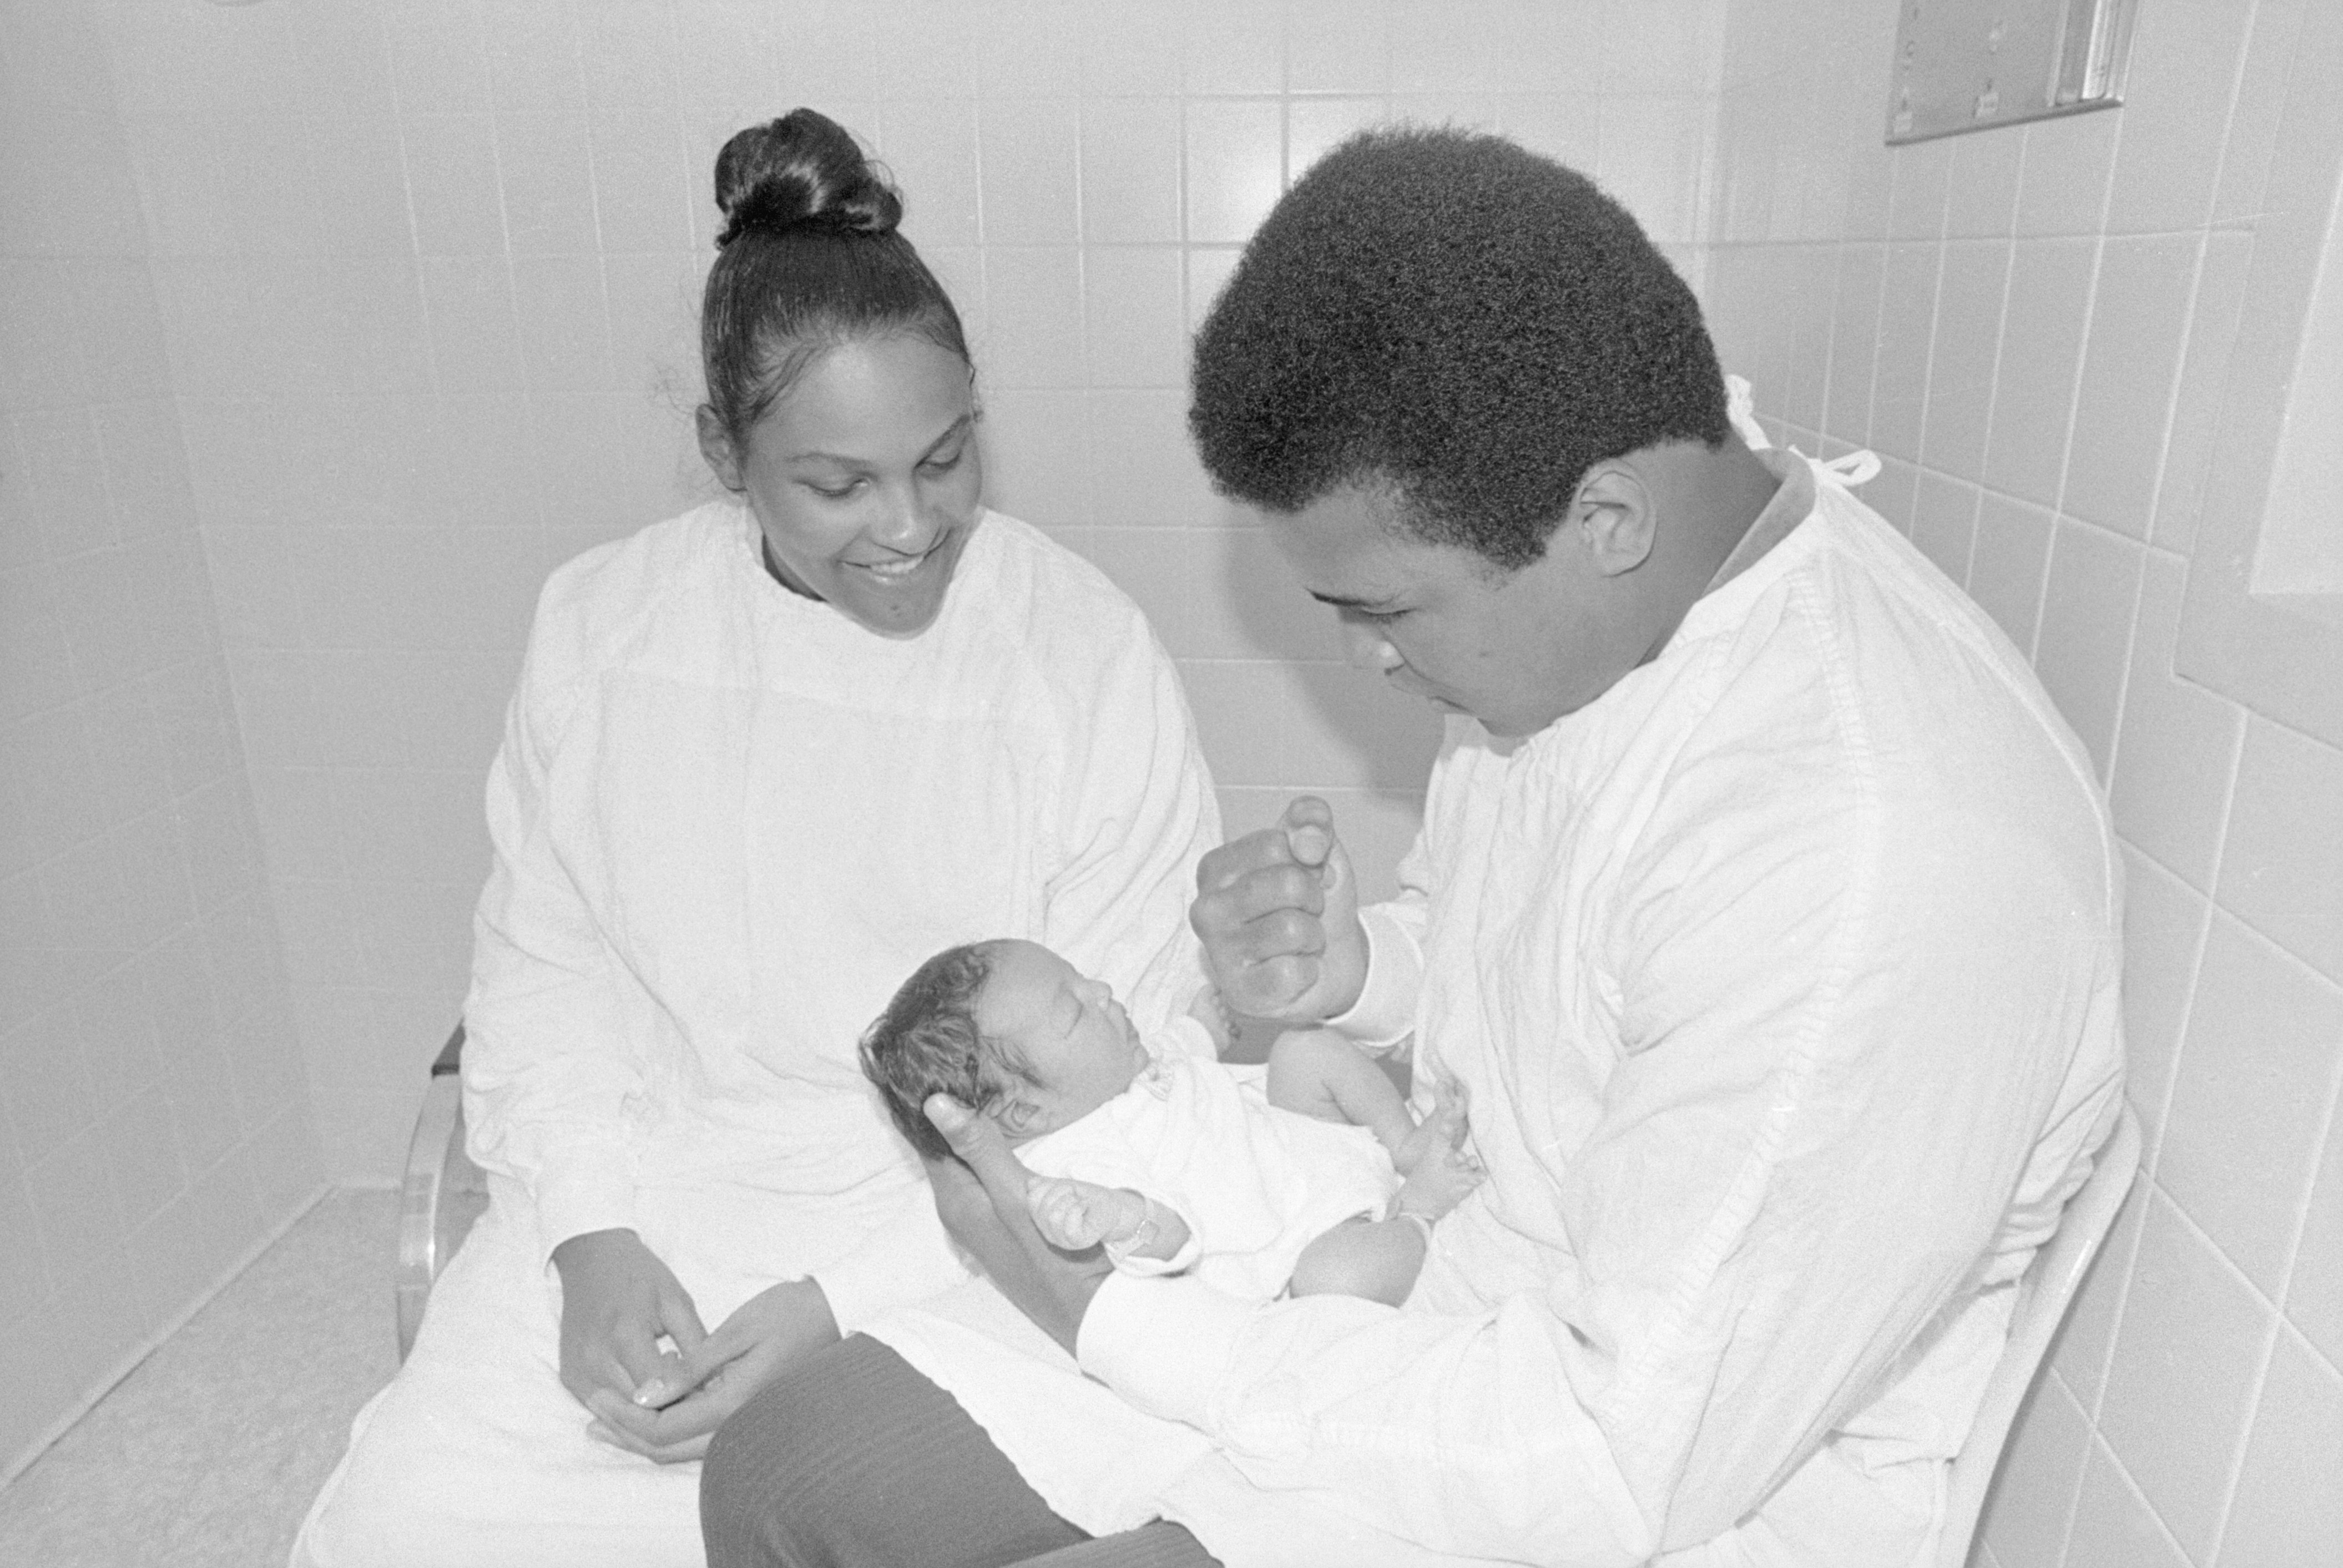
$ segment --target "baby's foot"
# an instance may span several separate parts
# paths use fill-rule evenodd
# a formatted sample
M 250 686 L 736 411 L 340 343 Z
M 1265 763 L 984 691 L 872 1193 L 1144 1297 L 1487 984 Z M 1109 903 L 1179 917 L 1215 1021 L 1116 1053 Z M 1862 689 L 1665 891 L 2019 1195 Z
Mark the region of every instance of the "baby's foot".
M 1146 1220 L 1145 1200 L 1137 1192 L 1066 1178 L 1034 1178 L 1026 1191 L 1029 1211 L 1038 1230 L 1052 1245 L 1070 1251 L 1081 1251 L 1101 1243 L 1117 1244 L 1133 1239 Z

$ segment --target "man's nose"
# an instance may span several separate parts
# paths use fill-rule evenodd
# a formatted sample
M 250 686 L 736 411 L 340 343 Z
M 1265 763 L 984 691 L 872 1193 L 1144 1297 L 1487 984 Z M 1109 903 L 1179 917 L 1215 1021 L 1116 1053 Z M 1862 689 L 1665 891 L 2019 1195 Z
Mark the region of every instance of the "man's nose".
M 1403 662 L 1400 654 L 1377 626 L 1363 618 L 1347 615 L 1342 618 L 1342 631 L 1346 658 L 1355 667 L 1379 673 L 1387 673 Z

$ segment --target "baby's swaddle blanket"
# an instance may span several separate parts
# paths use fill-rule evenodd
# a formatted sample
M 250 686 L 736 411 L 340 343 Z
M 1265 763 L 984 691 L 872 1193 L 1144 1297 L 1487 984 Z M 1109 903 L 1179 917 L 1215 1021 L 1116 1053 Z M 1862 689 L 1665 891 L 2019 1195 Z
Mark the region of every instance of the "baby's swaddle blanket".
M 1021 1146 L 1018 1153 L 1033 1171 L 1138 1190 L 1178 1210 L 1192 1228 L 1196 1275 L 1222 1291 L 1263 1301 L 1282 1291 L 1307 1241 L 1344 1219 L 1381 1209 L 1398 1185 L 1388 1156 L 1368 1130 L 1322 1121 L 1267 1105 L 1263 1070 L 1202 1060 L 1174 1041 L 1150 1041 L 1157 1065 L 1129 1090 L 1077 1123 Z M 920 1304 L 887 1312 L 863 1327 L 954 1397 L 1057 1513 L 1093 1534 L 1111 1533 L 1158 1517 L 1162 1492 L 1213 1452 L 1196 1430 L 1137 1412 L 1092 1379 L 982 1279 Z

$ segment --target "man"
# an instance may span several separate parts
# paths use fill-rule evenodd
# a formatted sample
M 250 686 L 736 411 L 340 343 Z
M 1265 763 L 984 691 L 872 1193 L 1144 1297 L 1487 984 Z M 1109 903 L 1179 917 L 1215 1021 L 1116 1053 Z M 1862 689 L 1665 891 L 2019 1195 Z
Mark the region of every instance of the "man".
M 1465 1081 L 1486 1184 L 1438 1228 L 1406 1308 L 1316 1299 L 1247 1306 L 1188 1280 L 1111 1278 L 1042 1246 L 1021 1212 L 1022 1173 L 982 1121 L 930 1103 L 965 1163 L 933 1171 L 948 1221 L 1007 1296 L 1129 1406 L 1208 1439 L 1211 1454 L 1156 1493 L 1157 1523 L 1093 1541 L 1056 1514 L 963 1413 L 881 1349 L 809 1369 L 719 1438 L 702 1494 L 713 1561 L 1170 1563 L 1486 1561 L 1871 1568 L 1930 1561 L 1944 1480 L 2005 1333 L 2010 1290 L 2117 1113 L 2119 886 L 2113 839 L 2087 759 L 2014 648 L 1915 551 L 1818 465 L 1751 451 L 1735 437 L 1697 305 L 1627 215 L 1578 176 L 1492 136 L 1399 129 L 1352 140 L 1301 179 L 1258 233 L 1198 339 L 1192 429 L 1222 489 L 1259 508 L 1302 587 L 1342 618 L 1356 659 L 1452 713 L 1402 899 L 1362 912 L 1331 814 L 1315 800 L 1205 859 L 1192 916 L 1221 989 L 1238 1010 L 1413 1049 Z M 918 1504 L 870 1481 L 920 1444 Z

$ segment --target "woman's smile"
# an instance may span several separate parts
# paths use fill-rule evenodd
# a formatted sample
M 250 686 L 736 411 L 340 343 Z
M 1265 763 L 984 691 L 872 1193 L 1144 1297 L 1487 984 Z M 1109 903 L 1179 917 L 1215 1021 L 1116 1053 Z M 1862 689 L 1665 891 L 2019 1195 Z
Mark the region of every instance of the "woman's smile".
M 977 415 L 966 362 L 916 333 L 849 339 L 814 359 L 736 447 L 702 431 L 711 467 L 747 503 L 764 538 L 768 565 L 786 588 L 826 603 L 876 634 L 896 638 L 917 637 L 940 615 L 959 558 L 980 516 L 981 465 L 975 437 Z

